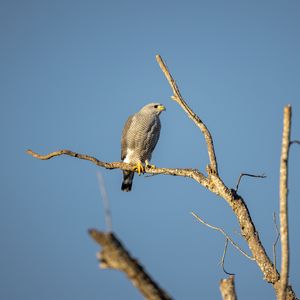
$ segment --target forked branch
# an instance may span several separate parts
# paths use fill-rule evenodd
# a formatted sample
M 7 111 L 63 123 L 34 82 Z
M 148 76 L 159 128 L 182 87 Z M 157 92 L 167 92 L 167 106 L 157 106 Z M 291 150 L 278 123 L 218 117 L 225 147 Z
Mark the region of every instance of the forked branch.
M 146 168 L 146 173 L 153 174 L 160 174 L 178 176 L 188 177 L 193 179 L 213 193 L 223 198 L 232 209 L 237 218 L 240 227 L 241 233 L 248 245 L 254 259 L 261 270 L 266 281 L 272 284 L 278 296 L 280 288 L 279 274 L 267 254 L 261 242 L 257 231 L 253 222 L 246 204 L 241 196 L 233 189 L 229 189 L 218 175 L 217 161 L 214 149 L 213 141 L 210 133 L 205 125 L 195 113 L 190 108 L 183 99 L 176 83 L 170 73 L 161 57 L 157 54 L 156 58 L 161 68 L 168 80 L 174 94 L 172 98 L 177 102 L 199 128 L 204 135 L 207 146 L 210 164 L 208 170 L 208 176 L 206 177 L 196 169 L 186 169 L 156 168 L 154 169 Z M 39 159 L 45 160 L 60 155 L 66 155 L 90 161 L 99 166 L 109 169 L 117 169 L 134 171 L 134 166 L 121 162 L 103 162 L 91 156 L 70 151 L 71 150 L 62 150 L 50 153 L 47 155 L 41 155 L 36 153 L 29 149 L 27 153 Z M 286 299 L 297 299 L 291 287 L 289 285 Z
M 192 110 L 184 100 L 176 83 L 169 71 L 165 63 L 160 55 L 156 55 L 156 59 L 160 67 L 167 79 L 172 89 L 173 93 L 172 99 L 176 101 L 183 109 L 193 121 L 203 134 L 207 145 L 208 150 L 208 154 L 210 162 L 210 171 L 212 171 L 216 174 L 218 174 L 217 160 L 216 157 L 212 137 L 207 127 L 202 121 Z

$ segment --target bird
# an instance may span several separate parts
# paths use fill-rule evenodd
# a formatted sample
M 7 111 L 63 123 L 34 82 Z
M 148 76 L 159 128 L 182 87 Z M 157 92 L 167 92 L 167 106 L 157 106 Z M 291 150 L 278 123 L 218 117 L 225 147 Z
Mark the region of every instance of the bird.
M 121 160 L 126 163 L 132 164 L 134 165 L 134 169 L 139 175 L 145 171 L 144 165 L 149 168 L 155 168 L 155 165 L 150 164 L 152 153 L 159 139 L 161 127 L 159 116 L 161 112 L 166 110 L 165 106 L 159 103 L 149 103 L 143 107 L 136 113 L 128 117 L 123 129 L 121 139 Z M 134 174 L 132 171 L 123 171 L 123 179 L 121 187 L 121 190 L 127 192 L 131 191 Z

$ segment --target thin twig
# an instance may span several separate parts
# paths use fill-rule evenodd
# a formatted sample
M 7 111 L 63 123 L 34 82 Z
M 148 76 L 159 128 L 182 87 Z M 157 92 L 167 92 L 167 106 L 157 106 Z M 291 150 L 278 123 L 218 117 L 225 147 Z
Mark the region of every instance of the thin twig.
M 235 274 L 227 272 L 224 267 L 226 252 L 227 254 L 228 241 L 229 241 L 227 237 L 225 241 L 225 246 L 223 252 L 220 264 L 221 264 L 224 274 L 225 272 L 228 275 L 235 275 Z
M 232 245 L 246 257 L 251 260 L 255 260 L 256 259 L 250 256 L 237 245 L 225 231 L 221 228 L 211 225 L 207 223 L 203 220 L 196 214 L 193 212 L 190 213 L 199 221 L 203 224 L 211 228 L 220 232 L 230 241 Z
M 294 141 L 290 141 L 290 145 L 295 144 L 296 144 L 300 145 L 300 141 L 298 140 L 292 140 Z
M 277 223 L 276 218 L 276 214 L 274 211 L 273 215 L 273 219 L 276 231 L 277 234 L 276 239 L 273 245 L 273 257 L 274 267 L 274 271 L 276 271 L 277 262 L 275 261 L 277 260 L 276 253 L 276 246 L 280 236 L 280 234 Z
M 178 103 L 193 121 L 203 134 L 208 148 L 208 154 L 210 162 L 210 169 L 216 174 L 218 174 L 217 160 L 216 157 L 212 137 L 207 127 L 202 121 L 193 111 L 184 100 L 176 83 L 169 71 L 165 63 L 160 55 L 156 55 L 156 59 L 160 67 L 168 81 L 172 89 L 173 93 L 172 99 Z
M 108 232 L 112 232 L 112 217 L 109 204 L 109 200 L 105 185 L 104 178 L 101 172 L 99 171 L 98 170 L 97 175 L 99 186 L 100 191 L 102 198 L 104 210 L 105 221 Z
M 279 295 L 279 300 L 285 300 L 286 298 L 287 289 L 289 272 L 289 247 L 288 224 L 288 203 L 287 205 L 288 197 L 288 162 L 290 141 L 291 127 L 291 106 L 289 105 L 284 108 L 283 128 L 282 139 L 281 157 L 280 164 L 280 222 L 281 244 L 281 283 L 281 287 Z
M 242 178 L 244 176 L 259 178 L 266 178 L 267 176 L 263 174 L 261 175 L 255 175 L 247 173 L 241 173 L 239 176 L 236 187 L 235 191 L 238 192 L 239 185 Z

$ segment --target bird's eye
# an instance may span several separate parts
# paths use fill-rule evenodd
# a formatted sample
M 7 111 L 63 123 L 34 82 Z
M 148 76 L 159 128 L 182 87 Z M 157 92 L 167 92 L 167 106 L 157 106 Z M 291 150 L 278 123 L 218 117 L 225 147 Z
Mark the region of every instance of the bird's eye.
M 158 105 L 154 105 L 154 108 L 158 108 Z

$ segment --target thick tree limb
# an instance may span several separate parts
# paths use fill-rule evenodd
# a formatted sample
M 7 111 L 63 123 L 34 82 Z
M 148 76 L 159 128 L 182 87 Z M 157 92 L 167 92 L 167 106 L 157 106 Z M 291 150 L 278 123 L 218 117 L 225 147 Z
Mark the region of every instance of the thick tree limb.
M 107 268 L 116 269 L 121 271 L 125 273 L 127 277 L 131 280 L 132 284 L 143 294 L 146 299 L 153 300 L 171 300 L 172 298 L 161 288 L 158 285 L 146 272 L 136 259 L 131 257 L 129 253 L 113 233 L 106 233 L 92 229 L 88 232 L 94 240 L 100 245 L 102 246 L 102 250 L 99 255 L 100 267 L 104 269 Z
M 237 298 L 235 289 L 234 276 L 232 275 L 226 279 L 222 279 L 220 282 L 220 289 L 223 300 L 236 300 Z
M 291 123 L 291 106 L 289 105 L 284 108 L 283 128 L 282 143 L 280 169 L 280 226 L 281 248 L 281 286 L 279 295 L 278 299 L 285 300 L 286 298 L 289 270 L 289 247 L 288 224 L 288 203 L 287 205 L 288 197 L 288 161 L 290 141 Z
M 172 99 L 177 102 L 193 121 L 203 134 L 207 145 L 208 150 L 208 154 L 210 162 L 210 167 L 209 171 L 213 171 L 216 174 L 218 174 L 217 160 L 216 157 L 212 137 L 207 127 L 202 121 L 192 110 L 184 100 L 176 83 L 169 71 L 165 63 L 160 55 L 156 55 L 156 59 L 160 67 L 167 79 L 172 89 L 173 93 Z

